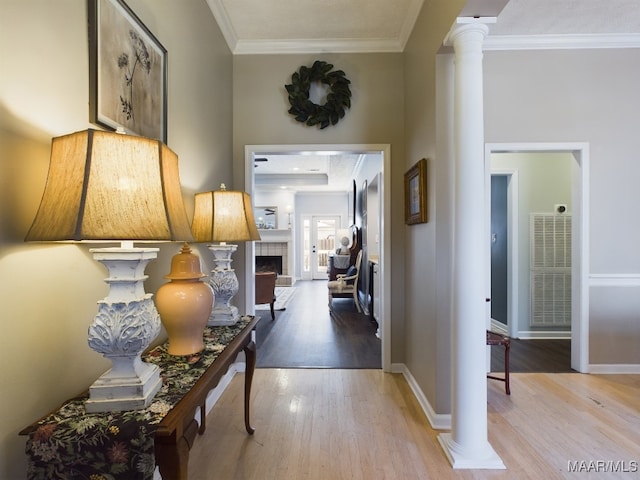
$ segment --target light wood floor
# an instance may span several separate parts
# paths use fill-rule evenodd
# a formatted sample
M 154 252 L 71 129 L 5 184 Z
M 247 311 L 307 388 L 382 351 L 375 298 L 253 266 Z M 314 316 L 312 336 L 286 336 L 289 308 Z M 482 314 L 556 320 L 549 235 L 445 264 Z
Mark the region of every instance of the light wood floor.
M 403 377 L 377 370 L 283 369 L 257 369 L 254 378 L 252 401 L 252 423 L 257 432 L 252 436 L 245 434 L 243 418 L 243 374 L 237 375 L 209 415 L 205 434 L 197 439 L 191 451 L 189 478 L 195 480 L 242 480 L 427 479 L 579 479 L 640 478 L 640 375 L 586 375 L 574 373 L 521 373 L 512 375 L 512 396 L 505 396 L 503 382 L 488 380 L 489 440 L 508 470 L 452 470 L 437 441 L 438 431 L 432 430 Z M 568 462 L 617 461 L 619 467 L 636 473 L 570 473 Z

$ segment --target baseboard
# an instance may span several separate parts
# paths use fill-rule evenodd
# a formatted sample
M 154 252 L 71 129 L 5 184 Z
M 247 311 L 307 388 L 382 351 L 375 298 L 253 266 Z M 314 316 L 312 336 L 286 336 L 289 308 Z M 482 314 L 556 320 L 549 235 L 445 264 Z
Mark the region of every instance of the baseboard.
M 508 336 L 508 326 L 492 318 L 491 321 L 491 331 L 502 334 Z
M 391 373 L 401 373 L 404 377 L 416 398 L 427 418 L 432 428 L 438 430 L 451 430 L 451 414 L 437 414 L 430 404 L 417 382 L 405 364 L 401 363 L 391 365 Z
M 588 372 L 591 374 L 640 374 L 640 364 L 590 364 L 588 367 Z
M 571 340 L 571 331 L 518 331 L 516 338 L 523 340 L 546 339 L 560 339 Z

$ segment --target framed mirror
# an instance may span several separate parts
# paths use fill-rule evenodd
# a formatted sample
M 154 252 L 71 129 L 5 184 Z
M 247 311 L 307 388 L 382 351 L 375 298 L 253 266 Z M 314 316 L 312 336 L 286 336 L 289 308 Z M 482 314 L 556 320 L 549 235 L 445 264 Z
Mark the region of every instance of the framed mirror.
M 256 206 L 254 209 L 254 214 L 256 225 L 258 229 L 278 229 L 278 212 L 276 206 Z

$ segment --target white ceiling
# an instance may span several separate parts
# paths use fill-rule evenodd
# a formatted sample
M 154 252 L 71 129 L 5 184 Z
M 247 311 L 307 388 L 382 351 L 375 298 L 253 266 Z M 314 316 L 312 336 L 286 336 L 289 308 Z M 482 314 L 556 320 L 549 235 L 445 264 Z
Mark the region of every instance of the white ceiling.
M 232 52 L 237 55 L 243 54 L 381 52 L 403 52 L 424 0 L 261 0 L 206 0 L 214 15 Z M 490 34 L 485 43 L 485 49 L 570 48 L 622 46 L 640 48 L 640 0 L 469 0 L 459 16 L 496 17 L 496 22 L 489 24 Z M 348 189 L 352 178 L 351 172 L 358 160 L 359 155 L 323 156 L 295 155 L 291 156 L 265 155 L 269 162 L 257 162 L 256 175 L 256 187 L 266 189 L 281 188 L 285 183 L 295 190 L 310 190 L 319 191 Z M 303 182 L 301 175 L 322 174 L 329 178 L 327 185 L 294 186 L 281 176 L 296 173 L 298 183 Z M 437 8 L 437 4 L 449 0 L 430 0 L 430 8 Z
M 289 0 L 207 0 L 233 54 L 348 52 L 402 52 L 424 0 Z M 598 37 L 640 34 L 640 0 L 468 0 L 460 16 L 480 16 L 497 17 L 497 23 L 490 25 L 490 37 L 517 36 L 557 36 L 568 37 L 589 35 L 596 42 Z M 449 0 L 430 0 L 435 5 Z
M 254 176 L 256 188 L 264 190 L 287 189 L 298 191 L 346 191 L 350 188 L 354 170 L 362 156 L 358 154 L 320 155 L 298 154 L 294 155 L 274 154 L 257 156 L 254 165 Z

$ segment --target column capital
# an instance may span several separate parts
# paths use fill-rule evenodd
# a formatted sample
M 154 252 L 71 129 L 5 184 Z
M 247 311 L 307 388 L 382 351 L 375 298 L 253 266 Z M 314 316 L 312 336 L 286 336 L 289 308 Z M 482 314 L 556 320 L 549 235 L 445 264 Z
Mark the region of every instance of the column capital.
M 496 23 L 488 18 L 482 18 L 472 19 L 459 17 L 456 22 L 451 28 L 444 40 L 444 46 L 455 46 L 456 42 L 466 39 L 478 41 L 482 43 L 490 31 L 486 23 Z

